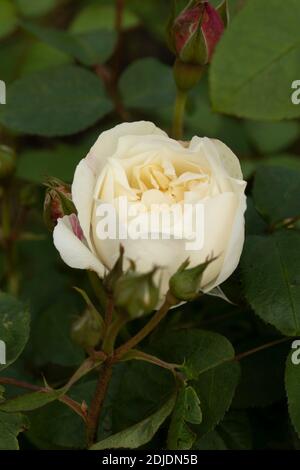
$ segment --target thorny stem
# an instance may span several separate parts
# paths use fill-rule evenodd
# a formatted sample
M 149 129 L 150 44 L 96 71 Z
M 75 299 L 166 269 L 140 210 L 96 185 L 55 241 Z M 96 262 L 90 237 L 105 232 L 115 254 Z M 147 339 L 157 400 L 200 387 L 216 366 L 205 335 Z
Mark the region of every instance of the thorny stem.
M 164 303 L 162 306 L 150 320 L 138 333 L 121 346 L 103 363 L 94 396 L 90 408 L 87 424 L 87 444 L 89 448 L 94 443 L 97 436 L 97 432 L 99 421 L 112 373 L 113 365 L 117 362 L 129 351 L 147 336 L 159 323 L 166 315 L 172 305 L 176 304 L 175 300 L 168 292 Z
M 117 317 L 110 325 L 107 331 L 106 337 L 104 338 L 102 346 L 104 353 L 108 354 L 112 354 L 113 352 L 116 339 L 122 327 L 126 324 L 127 320 L 126 318 L 121 317 Z
M 4 377 L 0 377 L 0 384 L 16 386 L 17 387 L 33 391 L 38 391 L 48 393 L 49 389 L 32 384 L 22 381 L 17 380 L 12 378 Z M 65 404 L 75 412 L 86 422 L 87 419 L 86 414 L 82 407 L 80 403 L 77 402 L 71 398 L 66 395 L 61 396 L 57 399 Z
M 110 358 L 103 363 L 94 396 L 91 403 L 89 412 L 87 420 L 87 445 L 88 449 L 96 440 L 100 416 L 102 411 L 103 405 L 106 395 L 112 374 L 113 361 Z

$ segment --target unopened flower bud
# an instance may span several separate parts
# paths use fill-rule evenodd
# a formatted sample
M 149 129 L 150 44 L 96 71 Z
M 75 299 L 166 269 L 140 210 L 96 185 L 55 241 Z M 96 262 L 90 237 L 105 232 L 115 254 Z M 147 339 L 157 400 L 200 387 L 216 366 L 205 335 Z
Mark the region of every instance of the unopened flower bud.
M 119 278 L 115 285 L 114 292 L 114 298 L 117 307 L 121 308 L 132 318 L 136 318 L 149 313 L 154 310 L 157 305 L 159 298 L 159 290 L 155 283 L 153 278 L 156 270 L 153 270 L 144 274 L 140 274 L 133 271 L 129 271 Z
M 181 301 L 190 301 L 195 299 L 199 294 L 201 287 L 201 283 L 203 274 L 208 265 L 216 258 L 212 258 L 197 266 L 196 267 L 187 269 L 190 261 L 187 260 L 183 263 L 177 272 L 170 278 L 169 285 L 170 291 L 172 295 L 176 298 Z
M 47 188 L 44 203 L 44 220 L 47 227 L 51 230 L 56 226 L 57 220 L 65 215 L 76 213 L 76 209 L 72 201 L 71 191 L 71 187 L 63 182 L 57 179 L 52 179 L 46 184 Z
M 0 145 L 0 179 L 4 179 L 12 175 L 14 172 L 16 165 L 16 156 L 15 151 L 11 148 L 7 146 L 3 145 Z
M 78 318 L 73 324 L 71 330 L 71 336 L 72 340 L 85 350 L 87 351 L 96 347 L 99 342 L 102 338 L 103 332 L 103 320 L 99 313 L 95 309 L 87 308 L 81 317 Z
M 184 63 L 203 66 L 209 63 L 215 48 L 221 37 L 224 31 L 225 25 L 220 13 L 224 11 L 227 6 L 220 5 L 220 12 L 211 5 L 208 1 L 198 0 L 192 0 L 180 14 L 170 23 L 168 32 L 169 36 L 169 41 L 171 48 L 176 54 L 177 58 Z

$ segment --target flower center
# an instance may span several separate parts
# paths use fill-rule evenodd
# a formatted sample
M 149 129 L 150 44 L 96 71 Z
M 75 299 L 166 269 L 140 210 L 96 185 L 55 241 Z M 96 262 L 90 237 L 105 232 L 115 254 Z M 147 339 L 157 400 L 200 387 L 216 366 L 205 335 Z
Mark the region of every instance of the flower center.
M 147 191 L 156 190 L 167 196 L 170 203 L 181 202 L 184 200 L 185 193 L 193 191 L 197 191 L 201 190 L 202 194 L 205 188 L 207 188 L 210 181 L 210 175 L 208 171 L 195 168 L 195 165 L 184 165 L 188 168 L 176 167 L 170 164 L 169 165 L 156 163 L 150 163 L 142 166 L 136 166 L 131 169 L 131 173 L 128 177 L 130 187 L 136 191 L 137 197 L 140 201 Z

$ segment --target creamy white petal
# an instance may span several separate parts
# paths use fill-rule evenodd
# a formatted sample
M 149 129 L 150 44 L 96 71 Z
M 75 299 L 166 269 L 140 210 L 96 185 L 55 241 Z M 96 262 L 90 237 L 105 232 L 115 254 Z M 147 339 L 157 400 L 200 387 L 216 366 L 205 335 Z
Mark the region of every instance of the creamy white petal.
M 137 121 L 139 122 L 124 123 L 120 124 L 109 130 L 102 132 L 95 143 L 91 148 L 90 153 L 93 157 L 96 170 L 98 174 L 106 163 L 106 159 L 114 155 L 116 151 L 120 138 L 124 136 L 157 135 L 166 136 L 165 132 L 155 126 L 152 122 L 146 121 Z
M 78 218 L 85 237 L 91 250 L 94 251 L 90 236 L 90 231 L 91 215 L 93 203 L 93 196 L 96 179 L 95 175 L 88 163 L 88 159 L 83 159 L 78 165 L 76 169 L 72 186 L 72 198 L 78 213 Z
M 80 269 L 86 269 L 94 271 L 101 277 L 104 275 L 104 266 L 83 242 L 74 234 L 70 221 L 69 216 L 64 216 L 63 218 L 59 219 L 53 233 L 54 244 L 64 262 L 70 267 Z
M 224 282 L 235 270 L 237 268 L 243 248 L 245 237 L 245 226 L 244 215 L 246 208 L 246 196 L 243 194 L 240 199 L 239 207 L 238 207 L 232 227 L 230 238 L 227 246 L 222 268 L 217 278 L 211 283 L 205 286 L 205 291 L 207 292 Z
M 233 178 L 241 180 L 243 179 L 243 176 L 240 163 L 237 157 L 230 149 L 226 144 L 219 140 L 213 139 L 212 142 L 216 148 L 219 154 L 224 167 L 229 175 Z
M 218 257 L 207 268 L 204 273 L 202 282 L 202 286 L 206 286 L 216 280 L 223 266 L 227 248 L 232 231 L 232 227 L 235 220 L 236 212 L 239 205 L 239 197 L 233 193 L 224 193 L 215 197 L 206 199 L 203 203 L 204 207 L 204 244 L 202 249 L 198 251 L 190 251 L 189 256 L 191 261 L 191 265 L 194 266 L 204 262 L 206 258 L 211 256 Z M 214 286 L 218 284 L 214 283 Z

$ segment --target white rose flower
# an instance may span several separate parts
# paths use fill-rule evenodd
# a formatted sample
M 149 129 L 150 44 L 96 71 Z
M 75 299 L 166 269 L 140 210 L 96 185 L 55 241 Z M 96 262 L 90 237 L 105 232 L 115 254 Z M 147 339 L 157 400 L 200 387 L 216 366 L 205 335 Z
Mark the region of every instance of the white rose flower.
M 238 159 L 226 145 L 217 140 L 195 137 L 188 143 L 184 144 L 170 138 L 152 123 L 143 121 L 133 123 L 123 123 L 101 134 L 87 156 L 77 166 L 72 187 L 72 198 L 78 213 L 78 218 L 74 215 L 64 217 L 59 219 L 54 231 L 54 243 L 65 263 L 74 268 L 94 270 L 101 278 L 107 269 L 112 267 L 118 257 L 120 242 L 124 246 L 126 258 L 134 261 L 139 272 L 149 271 L 155 266 L 161 267 L 161 297 L 168 291 L 168 280 L 188 257 L 192 268 L 213 255 L 217 257 L 204 272 L 200 288 L 205 292 L 209 292 L 227 279 L 238 265 L 244 242 L 244 214 L 246 207 L 245 184 Z M 151 214 L 152 204 L 162 204 L 171 209 L 174 204 L 202 204 L 204 209 L 203 246 L 197 250 L 187 249 L 187 239 L 182 238 L 163 239 L 160 233 L 153 240 L 153 234 L 148 233 L 147 219 Z M 139 239 L 99 239 L 97 229 L 99 218 L 96 210 L 104 203 L 116 207 L 120 197 L 125 197 L 129 207 L 139 208 L 144 214 L 144 237 Z M 124 221 L 124 214 L 119 214 L 119 218 Z M 185 227 L 188 233 L 190 227 Z

